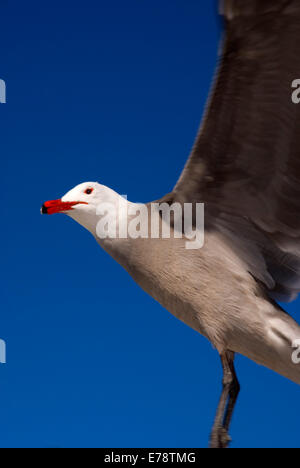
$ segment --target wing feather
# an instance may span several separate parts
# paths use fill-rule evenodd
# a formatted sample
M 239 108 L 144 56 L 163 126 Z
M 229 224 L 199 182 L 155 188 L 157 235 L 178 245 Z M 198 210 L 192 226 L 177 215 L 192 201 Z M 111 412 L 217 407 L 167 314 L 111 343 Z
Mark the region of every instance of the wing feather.
M 209 229 L 223 229 L 233 242 L 233 238 L 240 247 L 249 271 L 258 279 L 263 281 L 274 297 L 291 301 L 300 291 L 300 107 L 292 102 L 292 82 L 300 77 L 300 2 L 295 0 L 223 0 L 220 8 L 225 17 L 225 38 L 218 73 L 200 131 L 188 162 L 173 192 L 173 199 L 183 202 L 205 202 Z

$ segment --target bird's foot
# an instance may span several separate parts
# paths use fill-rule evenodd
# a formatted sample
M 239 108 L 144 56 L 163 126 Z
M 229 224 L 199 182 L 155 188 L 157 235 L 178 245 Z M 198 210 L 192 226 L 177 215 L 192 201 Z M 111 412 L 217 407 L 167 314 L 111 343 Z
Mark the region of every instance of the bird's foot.
M 229 445 L 231 441 L 232 440 L 227 431 L 224 427 L 220 427 L 212 433 L 211 437 L 210 448 L 219 449 L 223 449 L 228 448 Z

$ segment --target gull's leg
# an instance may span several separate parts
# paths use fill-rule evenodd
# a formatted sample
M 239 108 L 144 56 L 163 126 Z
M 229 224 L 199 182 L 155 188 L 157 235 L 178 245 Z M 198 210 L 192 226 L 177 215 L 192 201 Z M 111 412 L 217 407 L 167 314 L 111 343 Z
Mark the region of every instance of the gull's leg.
M 224 423 L 224 427 L 227 432 L 229 431 L 230 426 L 234 410 L 238 397 L 240 390 L 240 386 L 236 373 L 234 365 L 234 353 L 227 353 L 231 355 L 231 359 L 229 360 L 229 364 L 233 378 L 229 394 L 229 400 L 225 416 Z
M 226 352 L 221 355 L 221 359 L 223 370 L 223 388 L 213 428 L 211 435 L 210 446 L 212 448 L 227 448 L 230 442 L 230 438 L 228 434 L 228 431 L 232 417 L 235 404 L 240 390 L 234 367 L 234 353 L 230 352 Z

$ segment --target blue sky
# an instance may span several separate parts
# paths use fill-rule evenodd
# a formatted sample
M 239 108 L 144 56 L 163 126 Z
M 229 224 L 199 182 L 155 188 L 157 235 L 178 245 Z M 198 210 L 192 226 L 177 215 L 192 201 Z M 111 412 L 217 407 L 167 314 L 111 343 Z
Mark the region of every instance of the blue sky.
M 1 0 L 1 57 L 0 78 L 7 82 L 7 104 L 0 105 L 1 151 L 3 169 L 2 190 L 2 299 L 0 337 L 7 342 L 7 365 L 0 366 L 0 447 L 206 447 L 220 391 L 221 369 L 217 353 L 205 339 L 178 321 L 143 292 L 120 267 L 100 248 L 86 231 L 65 216 L 41 217 L 38 210 L 43 201 L 59 197 L 78 183 L 93 180 L 109 186 L 135 201 L 151 201 L 170 191 L 178 178 L 195 137 L 214 70 L 220 33 L 220 22 L 216 15 L 215 2 L 194 0 L 139 0 L 87 1 L 15 2 Z M 237 365 L 242 390 L 232 428 L 233 447 L 299 447 L 299 390 L 296 385 L 240 356 Z M 299 320 L 299 301 L 286 308 Z

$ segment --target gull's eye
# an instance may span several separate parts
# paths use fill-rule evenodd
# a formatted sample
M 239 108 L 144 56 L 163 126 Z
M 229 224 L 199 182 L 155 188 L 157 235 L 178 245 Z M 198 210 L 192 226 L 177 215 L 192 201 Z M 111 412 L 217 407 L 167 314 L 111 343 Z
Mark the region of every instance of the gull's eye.
M 85 190 L 85 194 L 89 195 L 93 193 L 93 189 L 91 188 L 89 188 Z

